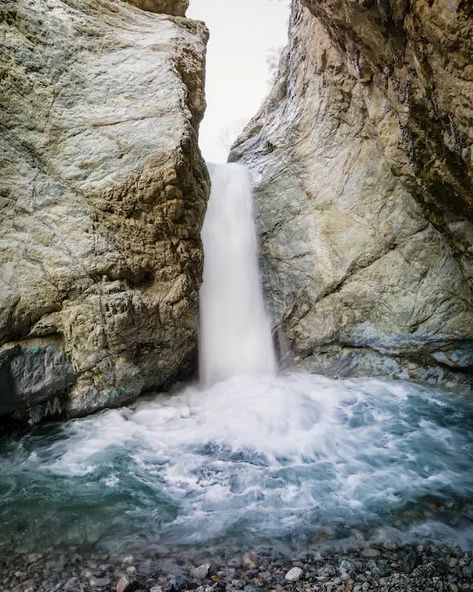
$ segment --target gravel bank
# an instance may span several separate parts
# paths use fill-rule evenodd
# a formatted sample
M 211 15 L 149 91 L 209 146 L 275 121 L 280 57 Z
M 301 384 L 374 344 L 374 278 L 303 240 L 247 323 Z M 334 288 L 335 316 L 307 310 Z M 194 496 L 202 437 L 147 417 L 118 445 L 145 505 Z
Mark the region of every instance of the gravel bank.
M 454 592 L 473 589 L 473 554 L 454 547 L 405 546 L 391 549 L 366 547 L 357 551 L 330 553 L 311 552 L 295 557 L 248 552 L 234 556 L 217 557 L 214 553 L 195 551 L 192 558 L 178 554 L 161 554 L 117 557 L 90 555 L 78 553 L 53 556 L 34 554 L 11 557 L 2 556 L 0 562 L 1 592 L 84 592 L 88 591 L 139 592 L 183 592 L 190 590 L 197 592 L 303 592 L 418 592 L 425 591 Z

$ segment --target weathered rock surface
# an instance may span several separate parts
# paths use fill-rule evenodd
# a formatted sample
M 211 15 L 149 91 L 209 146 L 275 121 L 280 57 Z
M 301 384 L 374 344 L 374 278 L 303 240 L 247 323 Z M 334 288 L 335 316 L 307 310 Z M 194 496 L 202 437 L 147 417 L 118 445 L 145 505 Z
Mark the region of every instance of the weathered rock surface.
M 79 415 L 127 401 L 147 390 L 164 385 L 186 371 L 194 350 L 202 256 L 200 233 L 209 187 L 208 174 L 197 145 L 197 131 L 204 109 L 204 66 L 207 31 L 202 23 L 146 12 L 119 0 L 2 0 L 0 16 L 0 415 L 28 408 L 33 415 L 50 414 Z
M 184 16 L 189 5 L 189 0 L 125 0 L 129 3 L 143 10 L 144 10 L 178 16 Z
M 271 95 L 234 146 L 230 159 L 243 161 L 250 167 L 255 183 L 266 292 L 276 325 L 286 336 L 295 362 L 309 369 L 336 375 L 379 374 L 469 390 L 473 382 L 473 193 L 472 189 L 473 91 L 473 16 L 470 2 L 439 0 L 377 2 L 370 0 L 298 0 L 293 3 L 289 45 L 282 58 L 279 74 Z

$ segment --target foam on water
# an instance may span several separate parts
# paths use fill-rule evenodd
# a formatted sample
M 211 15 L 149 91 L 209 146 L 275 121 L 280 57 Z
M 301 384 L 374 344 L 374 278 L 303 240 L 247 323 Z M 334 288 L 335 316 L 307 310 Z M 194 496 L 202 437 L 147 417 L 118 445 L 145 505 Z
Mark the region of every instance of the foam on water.
M 473 403 L 469 400 L 405 383 L 363 379 L 340 381 L 298 373 L 275 377 L 235 377 L 204 390 L 191 386 L 175 397 L 158 397 L 121 410 L 113 410 L 53 428 L 39 428 L 21 439 L 4 445 L 0 469 L 0 517 L 3 524 L 3 541 L 13 547 L 27 543 L 38 547 L 45 536 L 57 542 L 122 544 L 144 540 L 158 544 L 189 545 L 219 540 L 238 545 L 316 538 L 330 545 L 353 537 L 452 540 L 470 548 L 473 543 L 471 495 L 473 491 Z M 18 520 L 29 530 L 18 535 Z

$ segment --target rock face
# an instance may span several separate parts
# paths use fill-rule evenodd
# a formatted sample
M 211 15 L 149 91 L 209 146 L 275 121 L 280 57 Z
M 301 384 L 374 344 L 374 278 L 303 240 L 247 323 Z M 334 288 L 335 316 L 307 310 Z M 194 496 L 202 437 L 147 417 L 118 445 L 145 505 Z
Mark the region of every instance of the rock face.
M 18 416 L 77 415 L 130 400 L 146 390 L 163 386 L 187 370 L 194 351 L 202 255 L 200 232 L 209 190 L 208 173 L 197 146 L 197 130 L 204 111 L 204 66 L 207 31 L 202 23 L 144 11 L 121 1 L 97 0 L 3 0 L 0 9 L 0 221 L 0 415 L 16 412 Z M 132 2 L 165 10 L 169 2 Z M 187 2 L 176 2 L 179 15 Z
M 178 16 L 185 16 L 189 4 L 189 0 L 125 0 L 129 3 L 141 9 L 153 12 L 162 13 Z
M 447 0 L 349 0 L 297 0 L 293 3 L 289 45 L 282 58 L 279 73 L 271 95 L 233 148 L 230 160 L 240 160 L 249 166 L 256 184 L 258 216 L 266 292 L 276 327 L 285 335 L 294 361 L 305 368 L 337 376 L 376 375 L 408 378 L 448 388 L 470 390 L 473 383 L 473 150 L 473 13 L 470 2 Z

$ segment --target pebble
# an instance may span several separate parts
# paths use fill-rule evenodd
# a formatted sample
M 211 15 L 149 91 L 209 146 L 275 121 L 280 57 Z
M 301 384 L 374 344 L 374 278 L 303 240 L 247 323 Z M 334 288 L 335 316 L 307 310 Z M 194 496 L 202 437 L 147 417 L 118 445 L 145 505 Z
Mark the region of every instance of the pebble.
M 265 592 L 265 590 L 263 587 L 256 585 L 249 584 L 244 587 L 244 592 Z
M 197 579 L 203 579 L 207 577 L 209 573 L 211 567 L 211 563 L 205 563 L 193 568 L 192 568 L 190 573 L 191 573 L 192 578 Z
M 107 577 L 92 577 L 90 580 L 90 584 L 92 587 L 99 588 L 104 588 L 110 586 L 111 582 L 111 579 Z
M 153 550 L 134 555 L 137 568 L 120 558 L 115 559 L 105 554 L 82 555 L 74 551 L 70 556 L 47 553 L 36 562 L 28 563 L 28 555 L 0 555 L 0 592 L 122 592 L 243 592 L 418 592 L 472 592 L 473 554 L 446 546 L 438 547 L 426 545 L 420 550 L 417 546 L 405 545 L 392 550 L 376 546 L 376 555 L 361 546 L 357 551 L 318 551 L 309 547 L 299 556 L 295 555 L 290 562 L 284 555 L 268 554 L 264 551 L 250 554 L 251 565 L 247 557 L 245 563 L 248 567 L 242 567 L 242 555 L 220 556 L 214 548 L 206 557 L 201 549 L 197 549 L 192 559 L 192 553 L 160 554 Z M 187 580 L 180 574 L 202 574 L 206 572 L 205 578 L 194 577 Z M 133 574 L 125 573 L 128 568 Z
M 352 570 L 353 569 L 352 565 L 349 561 L 345 560 L 342 560 L 339 565 L 339 573 L 342 574 L 349 574 Z
M 163 588 L 163 592 L 180 592 L 188 588 L 188 583 L 186 579 L 180 576 L 175 576 L 168 579 L 166 584 Z
M 65 590 L 70 591 L 68 590 L 75 591 L 78 587 L 78 578 L 76 577 L 72 577 L 68 579 L 65 585 Z
M 287 581 L 292 582 L 299 580 L 303 573 L 303 570 L 299 567 L 294 567 L 288 571 L 285 576 L 285 580 Z
M 127 592 L 133 587 L 134 581 L 130 579 L 126 576 L 122 576 L 117 583 L 116 588 L 116 592 Z

